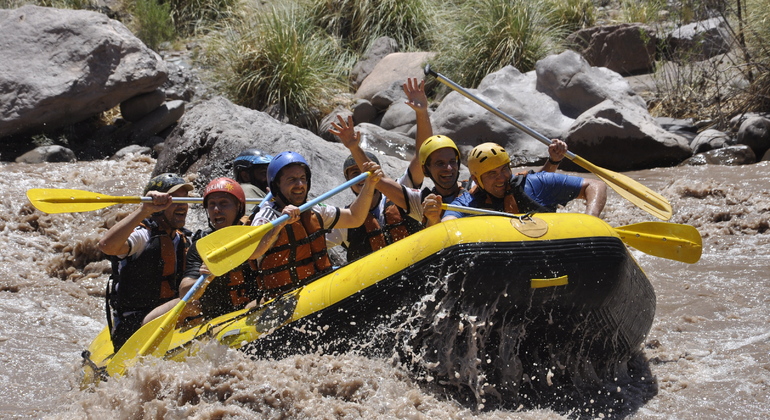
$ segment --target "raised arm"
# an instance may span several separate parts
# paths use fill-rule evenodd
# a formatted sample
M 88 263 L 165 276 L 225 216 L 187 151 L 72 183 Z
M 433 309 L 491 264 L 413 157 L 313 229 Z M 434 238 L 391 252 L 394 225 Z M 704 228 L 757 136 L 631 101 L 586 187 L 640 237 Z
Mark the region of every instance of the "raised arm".
M 544 164 L 540 171 L 549 172 L 555 172 L 558 168 L 560 163 L 564 158 L 567 152 L 568 148 L 567 144 L 563 141 L 558 139 L 552 139 L 552 143 L 548 147 L 549 158 Z
M 360 147 L 360 133 L 354 127 L 351 115 L 346 122 L 339 114 L 338 117 L 338 123 L 332 123 L 332 128 L 328 131 L 337 136 L 342 144 L 346 146 L 350 151 L 360 170 L 364 172 L 364 164 L 371 161 L 365 153 Z M 401 185 L 391 178 L 383 176 L 377 184 L 376 188 L 395 204 L 402 209 L 406 209 L 408 205 Z
M 143 202 L 140 208 L 139 208 L 118 222 L 103 235 L 98 244 L 100 251 L 107 255 L 121 255 L 126 254 L 131 250 L 127 241 L 134 229 L 145 219 L 149 217 L 156 212 L 162 211 L 169 207 L 172 203 L 171 195 L 156 191 L 150 191 L 147 196 L 152 197 L 152 202 Z
M 423 184 L 424 176 L 419 160 L 419 151 L 423 142 L 433 135 L 433 132 L 428 112 L 428 102 L 424 87 L 424 80 L 419 80 L 415 78 L 411 78 L 402 86 L 407 98 L 406 104 L 410 106 L 415 112 L 416 120 L 415 154 L 409 165 L 409 171 L 416 188 Z

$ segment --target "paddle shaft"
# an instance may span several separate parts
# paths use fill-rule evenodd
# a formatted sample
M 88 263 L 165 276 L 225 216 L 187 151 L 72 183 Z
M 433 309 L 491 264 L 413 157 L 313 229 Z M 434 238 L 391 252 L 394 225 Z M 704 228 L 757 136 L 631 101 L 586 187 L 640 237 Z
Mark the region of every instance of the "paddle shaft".
M 254 231 L 238 237 L 226 244 L 208 254 L 205 259 L 214 262 L 222 261 L 229 254 L 257 242 L 273 227 L 281 224 L 285 222 L 289 219 L 289 215 L 284 214 L 276 219 L 264 225 L 256 227 Z M 368 172 L 364 172 L 346 182 L 323 194 L 303 204 L 299 207 L 300 213 L 309 209 L 327 199 L 366 179 L 372 173 Z

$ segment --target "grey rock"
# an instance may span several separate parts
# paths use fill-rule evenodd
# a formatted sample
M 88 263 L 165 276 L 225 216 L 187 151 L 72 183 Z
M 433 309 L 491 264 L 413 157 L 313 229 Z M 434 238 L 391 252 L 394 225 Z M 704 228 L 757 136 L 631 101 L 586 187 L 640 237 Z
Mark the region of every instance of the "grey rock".
M 379 126 L 387 130 L 393 130 L 400 127 L 403 132 L 405 125 L 407 133 L 409 128 L 416 123 L 416 119 L 414 110 L 410 106 L 403 102 L 397 102 L 390 106 L 384 114 Z
M 370 123 L 375 120 L 378 114 L 377 110 L 370 101 L 363 99 L 359 99 L 355 101 L 352 111 L 354 123 L 357 124 L 366 123 Z
M 16 163 L 27 163 L 31 164 L 49 162 L 75 162 L 77 159 L 73 151 L 65 147 L 58 145 L 50 145 L 46 146 L 40 146 L 16 158 Z
M 26 6 L 16 9 L 0 10 L 0 31 L 3 35 L 0 51 L 0 137 L 38 132 L 70 125 L 105 111 L 138 94 L 155 90 L 167 79 L 166 68 L 159 56 L 148 48 L 122 24 L 100 13 L 78 10 L 68 10 L 30 6 Z
M 152 155 L 152 150 L 150 147 L 137 145 L 131 145 L 118 150 L 111 158 L 111 160 L 120 160 L 136 155 L 145 155 L 149 156 Z
M 390 54 L 379 61 L 372 71 L 363 81 L 353 97 L 356 99 L 366 99 L 371 101 L 373 96 L 378 93 L 391 87 L 394 82 L 403 83 L 409 78 L 416 78 L 421 81 L 424 77 L 424 73 L 423 69 L 426 62 L 436 54 L 428 52 L 412 52 L 410 53 L 396 53 Z
M 698 134 L 690 145 L 694 154 L 697 154 L 724 147 L 731 143 L 731 139 L 728 134 L 718 130 L 712 129 L 708 129 Z
M 372 71 L 382 58 L 392 53 L 398 52 L 398 45 L 395 39 L 388 37 L 380 37 L 375 40 L 361 59 L 354 66 L 350 74 L 350 83 L 354 89 L 358 89 L 363 81 Z
M 653 70 L 655 63 L 657 36 L 654 30 L 647 25 L 636 23 L 626 23 L 624 24 L 592 27 L 580 30 L 570 35 L 567 40 L 576 46 L 579 53 L 593 66 L 605 67 L 623 75 L 633 75 Z
M 695 155 L 680 164 L 685 165 L 696 166 L 709 164 L 718 165 L 736 166 L 755 163 L 756 161 L 756 156 L 750 147 L 743 145 L 735 145 L 713 150 Z
M 331 124 L 334 123 L 339 123 L 338 117 L 340 117 L 345 121 L 347 121 L 349 117 L 353 115 L 351 111 L 339 105 L 338 107 L 321 120 L 318 130 L 320 137 L 328 141 L 338 142 L 340 140 L 334 135 L 328 131 L 333 128 Z
M 762 117 L 750 117 L 741 123 L 737 136 L 737 144 L 741 144 L 749 146 L 754 152 L 756 156 L 763 156 L 766 151 L 770 149 L 770 119 Z
M 121 115 L 126 121 L 133 122 L 137 122 L 154 110 L 159 107 L 165 102 L 166 98 L 165 92 L 161 89 L 157 89 L 152 92 L 141 94 L 133 97 L 121 102 L 120 107 Z
M 671 55 L 684 55 L 688 56 L 690 60 L 704 60 L 719 54 L 723 54 L 729 52 L 734 42 L 732 35 L 727 23 L 720 16 L 709 19 L 696 22 L 682 26 L 670 32 L 667 37 L 668 53 Z

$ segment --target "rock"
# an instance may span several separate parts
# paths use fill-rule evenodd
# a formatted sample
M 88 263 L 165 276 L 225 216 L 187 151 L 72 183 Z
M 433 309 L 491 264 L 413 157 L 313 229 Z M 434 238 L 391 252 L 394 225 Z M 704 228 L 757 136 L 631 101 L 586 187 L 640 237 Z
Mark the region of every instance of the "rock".
M 424 77 L 424 73 L 423 69 L 426 62 L 436 54 L 429 52 L 413 52 L 411 53 L 396 53 L 390 54 L 379 61 L 372 71 L 363 81 L 354 96 L 355 99 L 366 99 L 371 101 L 373 96 L 378 93 L 389 88 L 396 82 L 402 84 L 409 78 L 416 78 L 421 81 Z
M 371 72 L 379 62 L 383 58 L 388 55 L 399 51 L 396 39 L 388 37 L 380 37 L 375 40 L 364 55 L 354 66 L 350 74 L 350 81 L 351 85 L 354 89 L 358 89 L 363 81 Z
M 370 101 L 363 99 L 359 99 L 355 101 L 352 111 L 354 123 L 357 125 L 363 123 L 369 123 L 375 120 L 378 114 L 377 110 Z
M 453 139 L 464 155 L 477 145 L 484 142 L 495 142 L 505 147 L 516 166 L 533 164 L 544 159 L 547 154 L 545 146 L 524 132 L 456 92 L 452 92 L 444 98 L 431 116 L 434 134 L 443 134 Z M 552 98 L 536 89 L 536 75 L 534 71 L 523 74 L 510 65 L 486 76 L 476 89 L 465 89 L 475 96 L 504 112 L 535 131 L 549 138 L 561 137 L 574 120 L 562 114 L 558 103 Z
M 345 107 L 339 106 L 320 121 L 318 130 L 320 137 L 328 141 L 338 142 L 339 140 L 336 136 L 328 131 L 333 128 L 331 124 L 334 123 L 339 123 L 338 116 L 343 118 L 346 122 L 353 113 Z
M 404 93 L 403 86 L 406 80 L 396 81 L 391 83 L 391 85 L 372 96 L 371 102 L 374 107 L 379 110 L 387 110 L 392 104 L 406 101 L 406 94 Z
M 126 121 L 133 122 L 137 122 L 154 110 L 159 107 L 165 102 L 166 98 L 165 92 L 160 89 L 156 89 L 155 91 L 138 95 L 121 102 L 120 107 L 121 115 Z
M 756 156 L 750 147 L 743 145 L 735 145 L 713 150 L 704 153 L 698 154 L 682 162 L 681 165 L 686 165 L 695 166 L 709 164 L 735 166 L 756 163 Z
M 685 119 L 679 119 L 667 117 L 656 117 L 655 120 L 657 124 L 667 131 L 681 136 L 687 139 L 692 146 L 692 142 L 696 137 L 698 133 L 698 129 L 691 118 Z
M 151 138 L 176 122 L 182 117 L 185 111 L 185 102 L 180 100 L 175 100 L 166 103 L 157 108 L 138 121 L 121 128 L 116 135 L 112 138 L 120 144 L 143 144 Z
M 379 126 L 387 130 L 397 130 L 401 132 L 408 132 L 411 127 L 416 124 L 416 118 L 414 110 L 410 106 L 403 102 L 397 102 L 390 106 L 384 114 Z
M 668 34 L 666 40 L 669 56 L 684 56 L 686 61 L 699 61 L 704 60 L 719 54 L 723 54 L 729 52 L 734 41 L 728 24 L 720 17 L 713 18 L 684 25 L 674 30 Z
M 619 74 L 602 67 L 593 67 L 578 54 L 572 51 L 566 51 L 560 54 L 548 56 L 536 63 L 537 83 L 537 89 L 555 99 L 565 116 L 575 118 L 590 108 L 610 98 L 614 101 L 621 102 L 629 106 L 633 105 L 646 109 L 646 103 Z
M 402 134 L 384 129 L 376 125 L 364 123 L 356 127 L 361 133 L 361 146 L 367 150 L 373 151 L 377 151 L 384 155 L 395 156 L 404 160 L 410 160 L 414 155 L 415 147 L 415 139 Z M 392 175 L 392 173 L 388 172 L 387 173 Z
M 655 62 L 657 38 L 655 31 L 647 25 L 636 23 L 623 23 L 625 24 L 593 27 L 580 30 L 568 36 L 567 41 L 575 45 L 578 51 L 592 66 L 605 67 L 622 75 L 631 75 L 649 72 L 654 68 Z
M 617 171 L 623 171 L 675 165 L 691 156 L 691 150 L 686 139 L 666 131 L 657 125 L 645 109 L 608 99 L 582 114 L 568 131 L 565 140 L 568 144 L 569 150 L 598 166 Z M 562 165 L 565 170 L 577 169 L 575 164 L 569 162 Z
M 236 105 L 219 96 L 199 103 L 187 111 L 165 142 L 153 171 L 154 175 L 170 171 L 198 176 L 195 185 L 200 188 L 217 176 L 232 176 L 232 161 L 244 148 L 253 147 L 261 149 L 272 155 L 289 150 L 299 153 L 308 161 L 312 171 L 311 197 L 315 197 L 345 182 L 341 169 L 342 163 L 350 152 L 340 144 L 326 141 L 307 130 L 277 121 L 265 113 Z M 381 162 L 387 174 L 402 174 L 408 163 L 390 156 L 383 156 Z M 328 200 L 329 205 L 346 205 L 353 199 L 352 193 L 344 192 Z
M 731 139 L 728 134 L 718 130 L 712 129 L 707 129 L 697 135 L 691 144 L 692 149 L 694 154 L 697 154 L 724 147 L 731 143 Z
M 151 92 L 159 87 L 167 78 L 165 65 L 158 55 L 148 48 L 122 24 L 102 14 L 88 11 L 47 8 L 28 5 L 17 9 L 0 10 L 0 31 L 3 35 L 0 51 L 0 137 L 38 132 L 68 126 L 114 107 L 120 103 L 141 93 Z
M 73 151 L 60 145 L 51 145 L 47 146 L 40 146 L 16 158 L 16 163 L 28 163 L 32 164 L 36 163 L 53 162 L 75 162 L 77 159 Z
M 763 156 L 766 151 L 770 149 L 770 119 L 762 117 L 750 117 L 741 124 L 738 131 L 736 143 L 749 146 L 754 152 L 756 156 Z
M 121 160 L 134 155 L 152 155 L 152 150 L 150 147 L 137 145 L 131 145 L 121 149 L 113 155 L 110 159 L 113 160 Z

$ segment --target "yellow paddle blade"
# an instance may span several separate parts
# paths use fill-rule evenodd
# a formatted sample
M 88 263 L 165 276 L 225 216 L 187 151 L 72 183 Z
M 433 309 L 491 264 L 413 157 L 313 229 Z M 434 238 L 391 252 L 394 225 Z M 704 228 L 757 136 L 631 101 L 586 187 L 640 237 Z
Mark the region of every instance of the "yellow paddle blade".
M 126 203 L 141 203 L 142 197 L 134 197 L 128 196 L 124 197 L 116 196 L 111 196 L 93 192 L 73 189 L 28 189 L 27 196 L 32 205 L 39 210 L 48 214 L 75 212 L 83 212 L 96 210 L 108 207 L 112 205 Z
M 702 253 L 702 237 L 695 227 L 689 225 L 657 222 L 644 222 L 615 228 L 622 241 L 629 246 L 651 255 L 692 264 L 698 262 Z
M 672 217 L 672 207 L 666 198 L 627 176 L 599 167 L 587 161 L 579 156 L 576 155 L 570 159 L 580 166 L 596 175 L 620 195 L 645 211 L 662 220 L 667 221 Z
M 273 227 L 272 222 L 258 226 L 232 226 L 218 230 L 200 239 L 196 243 L 197 250 L 208 268 L 216 276 L 220 276 L 230 271 L 249 259 L 264 235 Z

